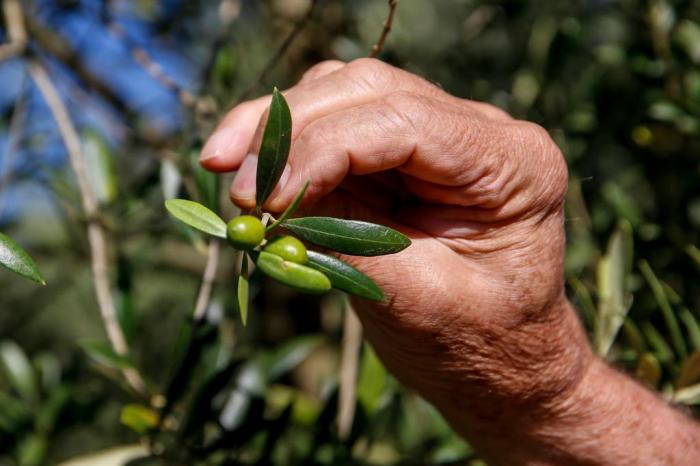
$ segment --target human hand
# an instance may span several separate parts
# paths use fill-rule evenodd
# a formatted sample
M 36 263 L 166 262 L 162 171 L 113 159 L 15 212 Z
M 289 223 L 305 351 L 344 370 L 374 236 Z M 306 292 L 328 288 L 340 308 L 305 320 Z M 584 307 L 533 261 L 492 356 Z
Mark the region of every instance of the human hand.
M 388 368 L 403 382 L 431 401 L 471 439 L 515 422 L 538 422 L 573 391 L 592 358 L 579 325 L 565 298 L 562 276 L 564 241 L 562 204 L 567 185 L 567 171 L 562 155 L 543 129 L 529 122 L 515 120 L 493 106 L 452 97 L 439 88 L 415 76 L 370 58 L 349 63 L 325 62 L 311 69 L 296 86 L 284 92 L 293 116 L 292 148 L 286 170 L 265 207 L 272 211 L 283 211 L 306 180 L 311 180 L 303 205 L 314 213 L 369 220 L 397 228 L 412 238 L 413 245 L 399 254 L 377 258 L 343 257 L 375 280 L 385 292 L 386 300 L 379 304 L 359 302 L 356 307 L 366 335 Z M 226 117 L 202 151 L 202 165 L 214 171 L 239 170 L 231 189 L 231 199 L 242 208 L 253 208 L 255 201 L 255 155 L 247 155 L 259 145 L 269 96 L 238 105 Z

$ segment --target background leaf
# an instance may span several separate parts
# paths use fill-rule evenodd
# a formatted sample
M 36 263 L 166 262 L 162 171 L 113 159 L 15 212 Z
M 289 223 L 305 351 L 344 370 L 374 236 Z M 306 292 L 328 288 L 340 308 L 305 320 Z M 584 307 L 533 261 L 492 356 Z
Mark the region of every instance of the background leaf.
M 35 263 L 29 255 L 13 240 L 0 232 L 0 265 L 19 275 L 41 284 L 46 284 Z
M 388 227 L 367 222 L 326 217 L 305 217 L 289 220 L 283 223 L 284 227 L 303 239 L 312 243 L 346 254 L 361 256 L 375 256 L 396 253 L 408 247 L 411 243 L 408 237 L 397 231 Z
M 292 121 L 290 111 L 286 101 L 281 93 L 275 88 L 272 95 L 272 101 L 270 106 L 268 119 L 264 131 L 258 156 L 256 178 L 256 203 L 258 207 L 262 206 L 274 189 L 284 170 L 290 149 Z
M 220 238 L 226 238 L 226 224 L 221 218 L 208 208 L 196 202 L 182 199 L 170 199 L 165 202 L 166 208 L 174 217 L 192 227 L 204 232 Z
M 127 357 L 117 354 L 108 343 L 100 341 L 84 341 L 80 343 L 80 345 L 88 355 L 96 362 L 112 369 L 120 369 L 129 367 L 133 367 L 133 364 Z
M 237 293 L 237 299 L 241 320 L 244 326 L 247 324 L 247 319 L 249 300 L 249 291 L 248 268 L 248 256 L 244 253 L 242 253 L 241 271 L 238 276 Z
M 309 261 L 308 266 L 316 269 L 324 273 L 330 280 L 333 287 L 351 294 L 376 301 L 380 301 L 384 298 L 384 294 L 377 284 L 364 274 L 345 262 L 337 258 L 313 251 L 307 251 Z
M 15 342 L 7 341 L 0 344 L 0 366 L 6 378 L 17 393 L 26 401 L 31 404 L 37 401 L 39 396 L 37 378 L 32 366 L 24 351 Z

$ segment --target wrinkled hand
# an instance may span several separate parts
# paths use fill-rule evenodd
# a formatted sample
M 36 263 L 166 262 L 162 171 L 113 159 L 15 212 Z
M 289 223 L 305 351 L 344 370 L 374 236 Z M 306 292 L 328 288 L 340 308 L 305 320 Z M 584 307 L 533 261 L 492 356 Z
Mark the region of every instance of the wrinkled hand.
M 454 423 L 461 423 L 465 416 L 472 420 L 459 428 L 471 437 L 511 422 L 535 422 L 539 408 L 555 404 L 578 382 L 590 358 L 585 339 L 565 299 L 562 275 L 564 242 L 562 202 L 567 186 L 567 170 L 562 155 L 543 129 L 529 122 L 517 121 L 490 105 L 456 98 L 418 77 L 370 58 L 348 63 L 324 62 L 309 70 L 298 84 L 285 92 L 293 117 L 292 151 L 280 184 L 265 207 L 275 212 L 285 208 L 306 180 L 312 180 L 304 202 L 313 212 L 373 221 L 397 228 L 412 238 L 413 245 L 397 255 L 375 258 L 344 258 L 372 277 L 384 289 L 387 299 L 379 305 L 359 301 L 356 307 L 367 336 L 388 368 L 403 382 L 433 402 Z M 230 190 L 231 199 L 241 207 L 254 206 L 255 156 L 265 119 L 269 96 L 238 105 L 227 116 L 202 151 L 202 165 L 214 171 L 240 170 Z

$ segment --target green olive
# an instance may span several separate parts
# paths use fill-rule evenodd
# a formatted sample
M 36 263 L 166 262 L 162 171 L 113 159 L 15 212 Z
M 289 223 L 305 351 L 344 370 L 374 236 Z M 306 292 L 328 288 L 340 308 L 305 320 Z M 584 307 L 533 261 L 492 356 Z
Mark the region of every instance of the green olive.
M 260 244 L 263 240 L 265 235 L 265 228 L 260 220 L 256 217 L 249 215 L 244 215 L 233 218 L 227 225 L 227 237 L 230 244 L 237 249 L 246 250 L 254 248 Z
M 307 250 L 302 242 L 296 238 L 291 236 L 280 236 L 270 241 L 264 249 L 267 252 L 274 254 L 283 258 L 284 260 L 300 264 L 306 264 L 308 260 Z
M 267 275 L 276 280 L 286 285 L 304 292 L 311 293 L 322 293 L 328 291 L 331 287 L 330 281 L 325 274 L 309 267 L 292 262 L 286 261 L 281 257 L 274 254 L 264 251 L 260 252 L 256 263 L 259 269 Z

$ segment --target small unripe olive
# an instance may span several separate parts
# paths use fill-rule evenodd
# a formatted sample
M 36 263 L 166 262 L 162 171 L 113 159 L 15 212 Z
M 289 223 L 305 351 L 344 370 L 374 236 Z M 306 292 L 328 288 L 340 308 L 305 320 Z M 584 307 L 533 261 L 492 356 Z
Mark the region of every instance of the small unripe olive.
M 295 237 L 289 236 L 282 236 L 271 240 L 264 249 L 267 252 L 281 257 L 286 261 L 302 264 L 306 264 L 308 261 L 307 251 L 303 243 Z
M 260 244 L 263 240 L 265 235 L 265 228 L 261 221 L 256 217 L 249 215 L 243 215 L 233 218 L 227 225 L 227 237 L 230 244 L 234 247 L 238 249 L 246 250 L 254 248 Z

